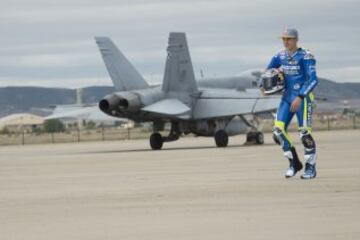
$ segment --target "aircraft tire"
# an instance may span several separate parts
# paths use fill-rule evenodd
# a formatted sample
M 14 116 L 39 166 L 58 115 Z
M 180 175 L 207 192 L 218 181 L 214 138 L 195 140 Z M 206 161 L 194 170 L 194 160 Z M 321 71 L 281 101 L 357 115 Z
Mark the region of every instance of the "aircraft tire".
M 222 130 L 218 130 L 215 134 L 215 142 L 217 147 L 226 147 L 228 144 L 228 133 L 227 135 L 226 131 Z
M 150 145 L 153 150 L 158 150 L 162 148 L 163 144 L 163 139 L 160 133 L 152 133 L 150 137 Z
M 246 144 L 253 145 L 253 144 L 260 145 L 264 144 L 264 136 L 262 132 L 256 131 L 251 131 L 247 133 L 246 138 Z
M 264 136 L 262 132 L 257 132 L 255 136 L 255 140 L 258 145 L 260 145 L 264 144 Z
M 246 136 L 246 141 L 247 143 L 251 143 L 255 142 L 256 137 L 256 133 L 252 131 L 251 131 L 247 133 Z

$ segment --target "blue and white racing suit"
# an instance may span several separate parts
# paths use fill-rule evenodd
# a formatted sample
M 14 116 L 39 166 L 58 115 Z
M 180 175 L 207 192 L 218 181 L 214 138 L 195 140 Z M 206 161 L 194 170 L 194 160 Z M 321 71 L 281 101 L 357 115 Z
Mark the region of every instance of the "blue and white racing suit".
M 316 73 L 316 62 L 314 56 L 307 50 L 299 48 L 291 56 L 286 50 L 282 50 L 273 57 L 268 65 L 267 69 L 274 68 L 281 68 L 285 77 L 285 90 L 278 108 L 276 118 L 274 125 L 274 133 L 282 146 L 285 156 L 289 155 L 290 150 L 293 146 L 292 142 L 287 132 L 287 128 L 293 117 L 296 114 L 300 136 L 305 149 L 305 160 L 314 165 L 316 158 L 316 149 L 315 142 L 311 135 L 312 129 L 312 113 L 314 96 L 312 92 L 318 83 L 318 79 Z M 303 99 L 301 104 L 296 113 L 290 111 L 291 102 L 298 96 Z

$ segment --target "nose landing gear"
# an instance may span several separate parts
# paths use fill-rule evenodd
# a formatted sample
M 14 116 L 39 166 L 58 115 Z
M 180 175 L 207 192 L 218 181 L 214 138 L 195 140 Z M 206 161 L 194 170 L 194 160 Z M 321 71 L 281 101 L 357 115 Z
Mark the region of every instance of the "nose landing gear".
M 247 133 L 246 140 L 245 144 L 248 145 L 255 144 L 260 145 L 264 144 L 264 136 L 262 132 L 256 131 L 251 131 Z

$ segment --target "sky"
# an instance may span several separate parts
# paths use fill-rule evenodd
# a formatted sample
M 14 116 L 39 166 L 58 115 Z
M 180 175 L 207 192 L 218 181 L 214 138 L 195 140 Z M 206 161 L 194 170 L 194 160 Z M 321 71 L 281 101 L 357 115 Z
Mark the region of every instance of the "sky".
M 296 27 L 300 35 L 300 46 L 308 49 L 316 56 L 318 76 L 341 82 L 360 82 L 360 0 L 354 0 L 279 0 L 275 1 L 263 0 L 242 1 L 238 0 L 107 0 L 0 0 L 0 86 L 35 86 L 75 88 L 96 85 L 111 85 L 111 81 L 107 73 L 94 40 L 94 36 L 109 36 L 145 78 L 151 83 L 161 83 L 165 64 L 167 40 L 170 31 L 186 32 L 195 73 L 199 77 L 201 69 L 205 77 L 224 76 L 233 76 L 250 69 L 263 69 L 275 53 L 282 49 L 280 34 L 287 27 Z

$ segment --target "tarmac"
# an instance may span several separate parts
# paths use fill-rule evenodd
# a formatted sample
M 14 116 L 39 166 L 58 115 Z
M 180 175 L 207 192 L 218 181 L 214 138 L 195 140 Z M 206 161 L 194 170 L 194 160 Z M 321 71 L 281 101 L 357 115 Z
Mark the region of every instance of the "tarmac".
M 164 145 L 164 150 L 151 151 L 147 140 L 118 141 L 15 146 L 0 146 L 0 238 L 5 240 L 22 239 L 30 240 L 71 239 L 134 239 L 139 240 L 218 239 L 360 239 L 360 130 L 315 132 L 318 148 L 318 178 L 311 180 L 301 180 L 299 175 L 291 179 L 285 179 L 283 174 L 288 164 L 282 155 L 280 148 L 271 142 L 271 135 L 266 135 L 266 144 L 262 146 L 242 146 L 246 136 L 231 137 L 228 148 L 215 148 L 213 138 L 188 137 Z M 296 133 L 291 133 L 300 154 L 303 150 Z

